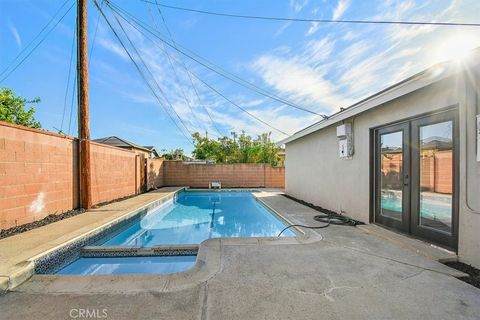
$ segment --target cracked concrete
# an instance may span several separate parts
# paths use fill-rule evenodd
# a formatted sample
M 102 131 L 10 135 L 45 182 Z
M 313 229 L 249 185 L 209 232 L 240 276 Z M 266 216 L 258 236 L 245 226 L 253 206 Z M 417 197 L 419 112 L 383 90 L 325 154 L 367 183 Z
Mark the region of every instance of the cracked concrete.
M 456 279 L 461 273 L 398 244 L 399 238 L 395 235 L 395 241 L 388 241 L 388 233 L 379 237 L 358 227 L 331 226 L 314 232 L 318 236 L 283 239 L 211 239 L 201 243 L 197 265 L 185 273 L 170 275 L 112 276 L 83 277 L 79 276 L 34 276 L 24 284 L 0 297 L 0 319 L 28 319 L 32 318 L 69 319 L 69 311 L 73 308 L 107 309 L 109 319 L 346 319 L 480 319 L 480 290 Z M 293 221 L 314 225 L 312 218 L 317 212 L 281 196 L 266 192 L 258 197 Z M 422 243 L 417 243 L 414 250 L 422 250 Z M 436 253 L 429 249 L 428 256 L 435 257 Z

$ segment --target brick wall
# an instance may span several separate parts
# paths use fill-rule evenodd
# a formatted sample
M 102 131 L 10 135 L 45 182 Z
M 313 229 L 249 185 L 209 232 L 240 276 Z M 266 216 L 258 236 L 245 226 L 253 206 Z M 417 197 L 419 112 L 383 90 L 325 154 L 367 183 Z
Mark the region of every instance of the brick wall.
M 99 204 L 120 198 L 136 194 L 139 189 L 139 179 L 137 179 L 137 171 L 140 165 L 139 157 L 132 151 L 113 147 L 91 142 L 91 158 L 92 198 L 93 205 Z
M 265 164 L 185 164 L 181 161 L 163 161 L 161 165 L 163 169 L 162 177 L 157 179 L 163 179 L 163 186 L 182 186 L 199 187 L 203 188 L 208 187 L 209 182 L 216 181 L 222 182 L 222 187 L 265 187 L 284 188 L 284 167 L 275 168 Z M 147 172 L 147 177 L 155 176 Z M 149 170 L 149 165 L 147 165 L 147 170 Z M 155 166 L 157 171 L 159 166 Z
M 77 141 L 72 138 L 67 138 L 63 136 L 38 130 L 26 128 L 1 122 L 0 127 L 0 230 L 38 220 L 52 213 L 61 213 L 78 207 L 77 154 Z

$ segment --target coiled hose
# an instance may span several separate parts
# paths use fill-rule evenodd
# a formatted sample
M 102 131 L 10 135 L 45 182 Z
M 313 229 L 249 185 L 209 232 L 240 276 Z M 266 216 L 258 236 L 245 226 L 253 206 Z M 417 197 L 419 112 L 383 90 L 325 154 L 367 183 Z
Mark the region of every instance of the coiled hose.
M 355 226 L 363 223 L 355 220 L 348 217 L 337 214 L 325 214 L 319 215 L 314 216 L 313 220 L 324 223 L 326 224 L 319 226 L 310 226 L 299 224 L 293 224 L 288 226 L 281 230 L 277 237 L 280 237 L 282 233 L 290 228 L 295 227 L 299 227 L 311 229 L 320 229 L 328 227 L 330 224 L 335 225 L 344 225 Z

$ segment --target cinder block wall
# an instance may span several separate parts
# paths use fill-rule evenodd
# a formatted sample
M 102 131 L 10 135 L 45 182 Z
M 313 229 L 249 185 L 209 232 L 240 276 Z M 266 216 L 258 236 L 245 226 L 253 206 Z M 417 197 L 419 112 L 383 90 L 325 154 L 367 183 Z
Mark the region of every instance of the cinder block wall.
M 59 214 L 79 207 L 79 184 L 77 151 L 79 140 L 48 132 L 0 122 L 0 229 L 5 229 L 39 220 L 50 214 Z M 164 161 L 160 159 L 149 159 L 145 162 L 144 158 L 131 151 L 91 142 L 91 155 L 92 201 L 94 205 L 141 193 L 143 183 L 146 179 L 148 190 L 155 187 L 175 186 L 207 187 L 210 181 L 221 181 L 224 187 L 269 187 L 284 188 L 284 168 L 273 168 L 269 165 L 259 164 L 185 164 L 180 161 Z M 146 177 L 142 175 L 142 168 L 146 162 Z
M 136 194 L 139 189 L 139 182 L 137 178 L 137 169 L 139 169 L 140 163 L 136 158 L 139 157 L 132 151 L 126 150 L 91 142 L 91 167 L 92 189 L 92 201 L 93 205 L 99 204 L 120 198 Z
M 164 160 L 162 159 L 147 159 L 146 163 L 147 177 L 147 190 L 151 190 L 152 189 L 161 187 L 165 185 L 164 180 Z
M 284 167 L 275 168 L 267 164 L 185 164 L 181 161 L 163 161 L 162 165 L 163 169 L 163 186 L 186 186 L 203 188 L 208 187 L 209 182 L 216 181 L 222 182 L 222 187 L 241 187 L 245 188 L 252 187 L 263 187 L 284 188 Z M 146 174 L 150 177 L 150 172 Z
M 61 213 L 78 207 L 79 201 L 78 197 L 77 158 L 77 143 L 75 139 L 39 130 L 31 129 L 6 123 L 0 122 L 0 229 L 4 229 L 38 220 L 52 213 Z
M 78 172 L 78 164 L 77 153 L 78 141 L 74 138 L 6 123 L 0 121 L 0 229 L 5 229 L 39 220 L 50 214 L 59 214 L 79 207 Z M 140 172 L 141 160 L 137 158 L 134 152 L 91 142 L 91 149 L 92 159 L 91 164 L 93 205 L 132 195 L 140 191 Z

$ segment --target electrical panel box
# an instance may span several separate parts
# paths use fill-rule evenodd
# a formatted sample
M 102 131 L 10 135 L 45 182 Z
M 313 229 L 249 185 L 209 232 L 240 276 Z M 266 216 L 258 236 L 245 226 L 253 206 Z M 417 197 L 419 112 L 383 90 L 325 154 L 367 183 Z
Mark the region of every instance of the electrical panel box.
M 339 157 L 343 159 L 348 158 L 352 156 L 352 152 L 353 150 L 351 140 L 348 138 L 344 138 L 346 139 L 340 139 L 339 142 Z
M 476 117 L 476 132 L 477 150 L 477 161 L 480 162 L 480 115 L 479 113 Z
M 347 159 L 352 157 L 353 155 L 353 143 L 352 124 L 350 123 L 345 123 L 336 127 L 336 133 L 338 138 L 339 138 L 338 142 L 339 148 L 339 157 L 342 159 Z
M 339 138 L 343 138 L 351 135 L 351 125 L 350 123 L 346 123 L 336 127 L 337 137 Z

